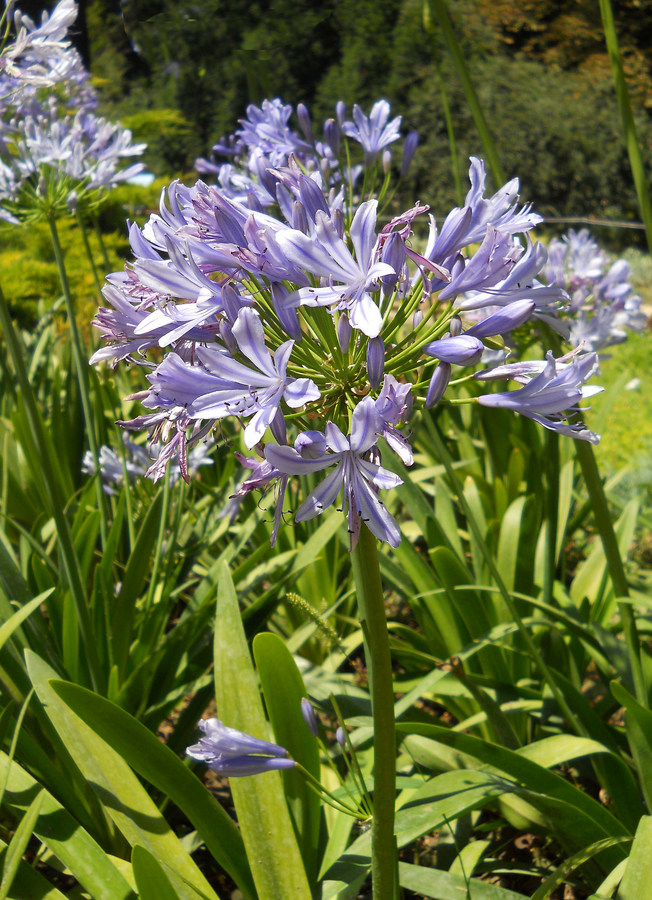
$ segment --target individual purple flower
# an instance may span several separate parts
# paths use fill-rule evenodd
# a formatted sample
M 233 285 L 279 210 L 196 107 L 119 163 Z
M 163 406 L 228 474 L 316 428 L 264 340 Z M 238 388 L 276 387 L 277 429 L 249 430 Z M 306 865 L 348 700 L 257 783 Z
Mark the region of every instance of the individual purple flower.
M 603 390 L 597 386 L 585 386 L 585 382 L 598 370 L 598 359 L 595 353 L 577 355 L 575 351 L 556 360 L 549 350 L 545 362 L 529 361 L 498 366 L 490 371 L 476 374 L 475 378 L 482 381 L 509 378 L 517 381 L 524 386 L 513 391 L 478 396 L 478 402 L 484 406 L 510 409 L 532 419 L 550 430 L 594 443 L 599 443 L 599 436 L 590 431 L 581 422 L 567 423 L 567 416 L 578 411 L 578 402 Z
M 198 726 L 205 735 L 195 744 L 186 749 L 186 755 L 203 762 L 215 772 L 230 777 L 239 777 L 260 774 L 273 770 L 292 768 L 295 764 L 294 760 L 288 758 L 288 751 L 280 746 L 254 737 L 224 724 L 217 717 L 200 720 Z
M 368 160 L 374 157 L 387 146 L 400 138 L 400 131 L 401 117 L 399 116 L 388 122 L 390 111 L 390 104 L 385 100 L 379 100 L 373 106 L 369 115 L 365 115 L 356 103 L 353 107 L 353 121 L 346 121 L 342 123 L 342 130 L 344 134 L 360 143 Z
M 296 448 L 266 444 L 265 456 L 276 468 L 288 475 L 297 475 L 320 471 L 335 466 L 334 470 L 308 495 L 295 514 L 296 521 L 305 521 L 321 514 L 329 506 L 333 504 L 342 489 L 348 520 L 352 548 L 357 542 L 362 520 L 375 536 L 395 547 L 400 543 L 400 531 L 395 521 L 379 498 L 377 490 L 397 487 L 403 480 L 370 459 L 371 453 L 382 430 L 382 423 L 374 400 L 367 396 L 356 406 L 351 418 L 351 432 L 348 439 L 333 422 L 327 422 L 324 436 L 318 433 L 307 433 L 308 452 L 299 452 Z
M 520 300 L 534 301 L 537 316 L 545 315 L 548 323 L 564 307 L 568 300 L 568 295 L 558 284 L 539 281 L 537 276 L 544 271 L 548 255 L 545 246 L 541 242 L 533 243 L 528 239 L 527 248 L 514 263 L 504 278 L 485 288 L 474 288 L 463 297 L 457 300 L 456 305 L 459 310 L 470 310 L 483 308 L 489 306 L 505 306 Z
M 531 205 L 527 205 L 517 210 L 519 181 L 516 177 L 504 185 L 491 198 L 485 198 L 486 175 L 483 161 L 471 156 L 471 164 L 469 172 L 471 187 L 465 199 L 464 206 L 471 209 L 472 214 L 465 240 L 465 244 L 474 243 L 482 239 L 488 224 L 503 232 L 511 234 L 526 232 L 544 219 L 531 211 Z
M 411 383 L 400 383 L 393 375 L 385 374 L 382 388 L 376 401 L 376 408 L 382 423 L 382 435 L 390 448 L 395 452 L 406 466 L 410 466 L 414 463 L 412 450 L 405 435 L 401 433 L 398 426 L 404 423 L 411 413 L 413 400 Z
M 469 291 L 481 291 L 492 287 L 505 279 L 516 264 L 524 249 L 516 242 L 510 234 L 499 231 L 487 224 L 484 239 L 481 245 L 469 260 L 459 255 L 451 270 L 451 281 L 439 293 L 439 300 L 447 300 Z
M 265 343 L 264 330 L 258 314 L 245 306 L 240 312 L 231 333 L 241 352 L 256 368 L 251 368 L 235 360 L 228 352 L 210 348 L 195 348 L 195 363 L 187 363 L 176 354 L 169 354 L 152 375 L 148 376 L 152 386 L 151 397 L 143 403 L 150 408 L 183 406 L 191 419 L 217 419 L 232 416 L 252 417 L 244 431 L 245 444 L 250 448 L 260 441 L 268 427 L 273 427 L 280 412 L 279 407 L 282 399 L 293 409 L 320 398 L 319 390 L 309 378 L 290 378 L 286 371 L 294 341 L 287 341 L 275 351 L 272 359 Z
M 377 200 L 370 200 L 363 203 L 357 210 L 350 227 L 351 238 L 355 252 L 354 258 L 329 217 L 321 211 L 316 212 L 314 238 L 309 237 L 296 229 L 279 232 L 277 240 L 280 247 L 289 260 L 313 276 L 328 279 L 328 286 L 301 288 L 295 293 L 301 304 L 307 306 L 327 306 L 341 311 L 348 310 L 351 326 L 371 338 L 379 336 L 382 324 L 381 311 L 371 295 L 381 277 L 394 274 L 393 268 L 385 263 L 375 261 Z

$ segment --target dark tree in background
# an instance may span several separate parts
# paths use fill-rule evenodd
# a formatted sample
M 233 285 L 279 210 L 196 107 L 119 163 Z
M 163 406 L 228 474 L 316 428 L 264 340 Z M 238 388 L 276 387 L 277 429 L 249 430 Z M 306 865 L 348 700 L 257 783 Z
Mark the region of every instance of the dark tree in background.
M 406 193 L 432 204 L 436 213 L 456 202 L 435 54 L 451 106 L 462 170 L 469 155 L 482 155 L 482 148 L 445 42 L 436 32 L 432 43 L 423 32 L 422 0 L 259 0 L 244 5 L 240 0 L 89 0 L 82 0 L 73 38 L 89 63 L 105 115 L 121 120 L 150 145 L 148 164 L 158 175 L 190 175 L 196 156 L 207 155 L 218 138 L 233 131 L 249 103 L 276 96 L 291 104 L 307 103 L 317 124 L 332 113 L 338 99 L 368 107 L 379 97 L 388 98 L 408 129 L 417 128 L 421 141 Z M 448 0 L 453 23 L 507 173 L 521 176 L 523 196 L 549 216 L 595 216 L 636 219 L 638 215 L 596 0 Z M 614 10 L 643 146 L 652 147 L 652 0 L 617 0 Z M 48 4 L 25 1 L 20 7 L 37 19 Z

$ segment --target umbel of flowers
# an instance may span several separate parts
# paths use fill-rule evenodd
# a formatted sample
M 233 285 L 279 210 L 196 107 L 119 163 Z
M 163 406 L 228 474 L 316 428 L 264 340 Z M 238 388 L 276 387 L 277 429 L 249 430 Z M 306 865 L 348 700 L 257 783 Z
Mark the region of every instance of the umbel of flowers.
M 99 192 L 141 172 L 145 167 L 139 163 L 123 168 L 124 159 L 143 153 L 145 144 L 133 144 L 129 131 L 96 115 L 97 98 L 80 56 L 66 36 L 78 13 L 75 0 L 61 0 L 51 14 L 44 13 L 39 26 L 28 17 L 8 4 L 0 21 L 3 26 L 13 25 L 14 40 L 0 49 L 0 219 L 14 224 L 39 209 L 59 212 L 85 199 L 95 200 Z
M 214 149 L 232 158 L 222 165 L 199 160 L 201 172 L 217 176 L 215 186 L 199 181 L 190 188 L 174 181 L 163 193 L 159 211 L 142 227 L 128 227 L 134 259 L 122 271 L 108 276 L 104 294 L 107 303 L 94 320 L 106 342 L 91 361 L 130 362 L 146 367 L 149 386 L 138 395 L 146 412 L 123 426 L 132 430 L 148 429 L 150 441 L 164 444 L 149 474 L 158 480 L 174 456 L 185 476 L 188 448 L 204 440 L 217 427 L 232 437 L 240 426 L 248 455 L 237 454 L 247 473 L 236 495 L 275 487 L 276 509 L 272 540 L 276 540 L 288 484 L 300 486 L 296 521 L 314 518 L 340 498 L 354 547 L 363 521 L 377 538 L 397 546 L 400 530 L 381 496 L 402 482 L 392 470 L 391 453 L 410 466 L 409 419 L 414 410 L 435 406 L 458 377 L 513 380 L 517 387 L 468 398 L 485 406 L 509 408 L 559 433 L 594 442 L 599 439 L 578 420 L 577 404 L 593 390 L 584 386 L 597 364 L 595 354 L 575 351 L 563 357 L 508 363 L 488 371 L 476 371 L 486 348 L 533 317 L 552 325 L 569 297 L 564 290 L 540 277 L 548 256 L 542 244 L 518 239 L 541 220 L 529 207 L 519 205 L 517 179 L 487 197 L 483 162 L 471 159 L 470 188 L 463 206 L 436 218 L 423 203 L 388 215 L 394 149 L 401 136 L 401 117 L 390 120 L 389 103 L 379 100 L 367 115 L 355 105 L 350 119 L 342 102 L 317 136 L 305 106 L 297 109 L 300 133 L 289 126 L 292 109 L 276 99 L 250 108 L 238 131 Z M 417 145 L 413 133 L 405 141 L 400 167 L 404 172 Z M 305 475 L 312 475 L 313 489 L 303 489 Z
M 555 239 L 549 242 L 546 275 L 567 291 L 570 299 L 566 312 L 569 328 L 569 342 L 574 346 L 582 345 L 585 349 L 597 351 L 626 340 L 628 330 L 643 330 L 648 319 L 642 308 L 642 300 L 629 283 L 630 265 L 625 259 L 611 260 L 599 246 L 586 228 L 577 232 L 570 230 L 561 240 Z

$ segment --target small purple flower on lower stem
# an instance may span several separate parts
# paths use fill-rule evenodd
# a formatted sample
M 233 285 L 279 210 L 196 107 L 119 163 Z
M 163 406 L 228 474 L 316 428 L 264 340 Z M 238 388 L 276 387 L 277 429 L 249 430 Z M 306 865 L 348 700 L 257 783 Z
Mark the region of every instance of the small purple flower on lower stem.
M 572 353 L 556 360 L 549 350 L 545 362 L 527 362 L 504 365 L 483 373 L 479 373 L 475 377 L 482 380 L 502 378 L 511 378 L 525 385 L 517 390 L 479 396 L 478 402 L 484 406 L 510 409 L 532 419 L 550 430 L 597 444 L 600 437 L 589 430 L 581 422 L 567 423 L 567 414 L 578 411 L 577 404 L 583 399 L 601 391 L 601 387 L 596 386 L 586 387 L 584 383 L 598 370 L 597 354 L 589 353 L 578 356 Z
M 400 478 L 369 459 L 369 453 L 375 445 L 383 425 L 374 400 L 367 396 L 356 406 L 351 418 L 351 433 L 348 439 L 334 423 L 327 422 L 324 436 L 310 432 L 311 452 L 301 454 L 297 448 L 267 444 L 265 450 L 266 459 L 280 471 L 288 475 L 297 475 L 321 471 L 335 465 L 334 470 L 311 492 L 298 509 L 295 517 L 296 521 L 306 521 L 318 515 L 335 502 L 342 488 L 348 519 L 352 547 L 356 545 L 362 520 L 366 523 L 370 530 L 376 537 L 397 548 L 401 538 L 397 524 L 378 497 L 377 489 L 391 489 L 403 483 Z
M 287 750 L 270 742 L 264 741 L 225 725 L 218 718 L 210 718 L 199 721 L 198 726 L 204 733 L 205 737 L 200 738 L 198 743 L 187 748 L 185 753 L 194 759 L 204 762 L 210 768 L 220 774 L 232 777 L 238 777 L 259 774 L 272 770 L 290 768 L 295 765 L 294 760 L 289 759 Z

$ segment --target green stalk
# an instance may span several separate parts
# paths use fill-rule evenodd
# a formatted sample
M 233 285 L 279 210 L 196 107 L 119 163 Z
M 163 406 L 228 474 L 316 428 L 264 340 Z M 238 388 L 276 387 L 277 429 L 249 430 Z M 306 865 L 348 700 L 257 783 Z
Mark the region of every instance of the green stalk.
M 1 289 L 0 290 L 0 325 L 4 333 L 6 343 L 16 374 L 29 425 L 30 446 L 26 450 L 28 456 L 39 461 L 44 488 L 56 528 L 66 580 L 74 601 L 83 642 L 87 651 L 85 660 L 90 672 L 93 688 L 97 691 L 102 690 L 102 681 L 99 674 L 97 654 L 93 652 L 96 643 L 89 612 L 87 598 L 78 561 L 65 511 L 66 505 L 52 461 L 54 453 L 32 390 L 24 360 L 24 348 L 14 328 L 9 309 Z
M 639 142 L 637 136 L 635 123 L 630 102 L 613 14 L 610 0 L 599 0 L 605 39 L 622 120 L 626 145 L 641 215 L 645 226 L 648 248 L 652 253 L 652 204 Z
M 473 117 L 487 160 L 490 171 L 496 187 L 500 187 L 507 180 L 504 173 L 492 135 L 467 67 L 464 55 L 456 37 L 445 0 L 424 0 L 424 22 L 429 23 L 436 17 L 452 57 L 465 93 L 467 102 Z
M 50 213 L 47 217 L 54 252 L 63 292 L 71 338 L 71 347 L 79 388 L 89 447 L 96 472 L 99 468 L 99 456 L 95 425 L 90 398 L 88 371 L 88 360 L 82 349 L 81 337 L 77 326 L 73 300 L 67 275 L 63 253 L 60 242 L 55 218 Z M 106 545 L 108 531 L 105 498 L 100 477 L 95 478 L 97 501 L 97 507 L 100 513 L 100 533 L 102 548 Z
M 606 558 L 608 570 L 616 597 L 621 598 L 629 598 L 629 589 L 607 502 L 592 446 L 584 441 L 576 441 L 577 454 L 589 495 L 592 508 Z M 633 684 L 637 700 L 647 708 L 648 696 L 640 655 L 640 642 L 634 614 L 629 603 L 617 601 L 631 668 Z
M 396 743 L 392 667 L 388 633 L 376 540 L 366 525 L 362 524 L 358 542 L 352 553 L 352 565 L 361 622 L 364 636 L 365 656 L 369 677 L 374 727 L 374 779 L 373 816 L 371 833 L 372 849 L 372 873 L 373 895 L 376 900 L 390 900 L 396 896 L 395 877 L 397 863 L 394 833 Z

